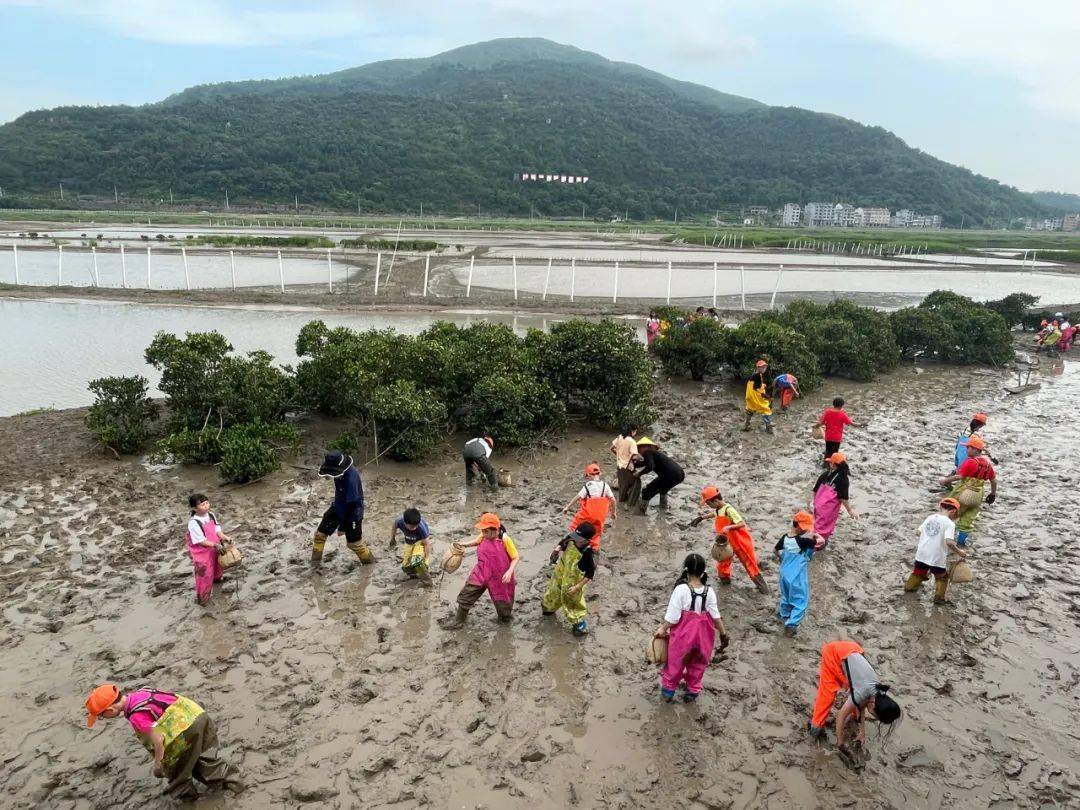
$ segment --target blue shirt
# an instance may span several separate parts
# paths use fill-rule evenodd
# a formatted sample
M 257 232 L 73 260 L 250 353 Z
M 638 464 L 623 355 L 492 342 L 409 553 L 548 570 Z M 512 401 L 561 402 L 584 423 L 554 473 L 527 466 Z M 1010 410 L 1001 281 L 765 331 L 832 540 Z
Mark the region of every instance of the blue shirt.
M 789 374 L 781 374 L 775 378 L 774 385 L 781 388 L 788 388 L 792 387 L 792 385 Z
M 362 482 L 358 470 L 354 467 L 350 467 L 344 474 L 334 479 L 335 496 L 333 506 L 335 512 L 340 520 L 362 520 L 364 509 L 364 500 Z
M 401 531 L 406 541 L 411 544 L 425 540 L 430 536 L 430 532 L 426 522 L 422 519 L 414 530 L 407 527 L 403 517 L 398 517 L 395 521 L 394 525 L 397 530 Z

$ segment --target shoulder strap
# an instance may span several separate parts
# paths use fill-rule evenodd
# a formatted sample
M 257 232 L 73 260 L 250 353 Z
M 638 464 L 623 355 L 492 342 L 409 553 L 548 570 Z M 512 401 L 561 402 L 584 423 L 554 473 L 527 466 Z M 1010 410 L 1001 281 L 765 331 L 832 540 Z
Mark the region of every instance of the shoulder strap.
M 701 593 L 695 592 L 692 587 L 687 585 L 691 595 L 691 604 L 690 608 L 691 612 L 699 612 L 696 608 L 697 600 L 700 598 L 702 604 L 702 608 L 700 612 L 704 612 L 707 602 L 708 586 L 704 587 Z
M 149 696 L 136 704 L 125 708 L 125 717 L 129 718 L 134 714 L 140 712 L 145 712 L 150 714 L 156 721 L 171 704 L 165 702 L 157 697 L 162 695 L 173 698 L 174 703 L 177 696 L 175 693 L 165 692 L 147 687 L 142 687 L 136 691 L 144 691 L 149 692 Z

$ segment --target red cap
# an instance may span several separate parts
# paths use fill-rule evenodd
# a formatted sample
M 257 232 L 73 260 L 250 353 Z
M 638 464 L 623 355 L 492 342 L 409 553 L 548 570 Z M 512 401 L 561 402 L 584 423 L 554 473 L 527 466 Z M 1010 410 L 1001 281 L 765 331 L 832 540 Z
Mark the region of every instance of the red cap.
M 120 696 L 120 690 L 113 684 L 103 684 L 92 691 L 85 703 L 88 712 L 87 727 L 93 727 L 99 715 L 115 703 Z
M 720 490 L 714 486 L 710 485 L 703 488 L 701 495 L 702 501 L 706 503 L 721 496 Z
M 501 527 L 501 522 L 497 515 L 493 513 L 483 513 L 478 521 L 475 525 L 476 528 L 483 530 L 483 529 L 492 528 L 497 529 Z
M 597 475 L 601 474 L 601 470 L 600 466 L 596 463 L 589 463 L 585 468 L 585 475 Z

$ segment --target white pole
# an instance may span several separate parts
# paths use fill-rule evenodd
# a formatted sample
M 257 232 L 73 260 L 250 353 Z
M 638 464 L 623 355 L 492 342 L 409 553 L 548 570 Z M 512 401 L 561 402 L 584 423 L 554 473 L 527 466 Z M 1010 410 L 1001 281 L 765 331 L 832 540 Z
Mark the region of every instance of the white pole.
M 235 291 L 236 287 L 235 266 L 234 253 L 231 249 L 229 253 L 230 257 L 231 285 L 233 290 Z
M 120 247 L 120 252 L 122 275 L 122 287 L 126 289 L 127 286 L 126 281 L 126 264 L 125 249 L 122 243 Z
M 423 297 L 426 298 L 428 293 L 428 287 L 430 264 L 430 252 L 425 258 L 424 282 L 423 289 Z
M 58 245 L 58 286 L 62 286 L 62 255 L 63 245 Z
M 548 292 L 551 273 L 552 265 L 552 258 L 549 257 L 543 292 L 542 300 L 546 301 L 546 299 Z
M 613 303 L 617 303 L 618 290 L 619 272 L 620 269 L 618 260 L 616 261 L 614 267 L 614 280 L 613 299 Z
M 20 282 L 19 273 L 18 255 L 17 244 L 13 243 L 14 268 L 15 278 L 15 285 L 18 286 Z
M 151 289 L 151 247 L 147 244 L 147 289 Z
M 96 252 L 96 246 L 91 246 L 92 254 L 92 263 L 94 284 L 95 288 L 99 286 L 98 266 Z
M 743 311 L 746 311 L 746 303 L 745 280 L 745 267 L 741 265 L 740 270 L 741 291 L 742 307 Z
M 474 268 L 474 261 L 475 257 L 471 255 L 470 260 L 470 264 L 468 277 L 467 284 L 466 296 L 467 298 L 471 296 L 471 288 L 473 276 Z
M 518 280 L 516 260 L 516 256 L 512 256 L 513 280 L 513 290 L 514 300 L 517 301 L 518 299 Z
M 277 255 L 279 267 L 279 277 L 280 291 L 284 294 L 285 290 L 284 277 L 282 256 L 280 251 L 281 250 L 277 251 Z
M 381 268 L 381 251 L 377 253 L 377 259 L 375 277 L 374 295 L 377 296 L 378 294 L 380 278 Z
M 717 304 L 718 267 L 717 262 L 713 262 L 713 280 L 712 303 L 713 308 L 715 308 Z
M 188 263 L 186 253 L 186 247 L 182 247 L 182 256 L 184 269 L 185 281 L 185 285 L 186 289 L 190 291 L 190 283 Z
M 671 295 L 671 289 L 672 267 L 670 260 L 667 264 L 667 278 L 666 299 L 666 303 L 670 305 Z
M 783 265 L 781 264 L 778 270 L 776 281 L 770 303 L 770 310 L 775 309 L 775 301 L 780 284 L 783 270 Z
M 331 248 L 327 248 L 327 253 L 328 283 L 329 293 L 332 293 L 333 289 L 332 284 L 332 267 Z

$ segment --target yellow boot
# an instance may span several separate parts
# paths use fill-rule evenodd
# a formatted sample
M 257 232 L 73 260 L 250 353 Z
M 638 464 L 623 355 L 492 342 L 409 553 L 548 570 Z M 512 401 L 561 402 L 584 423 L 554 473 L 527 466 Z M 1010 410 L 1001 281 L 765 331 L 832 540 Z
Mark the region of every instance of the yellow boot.
M 934 603 L 939 604 L 946 604 L 946 593 L 948 585 L 948 578 L 935 578 L 935 594 L 933 600 Z
M 919 590 L 927 577 L 913 573 L 909 575 L 903 589 L 907 592 L 911 592 Z
M 361 541 L 361 542 L 347 544 L 347 548 L 354 552 L 361 564 L 367 565 L 375 562 L 375 557 L 369 548 Z
M 314 536 L 311 554 L 311 564 L 316 567 L 320 565 L 322 560 L 325 544 L 327 540 L 327 535 L 317 531 Z

